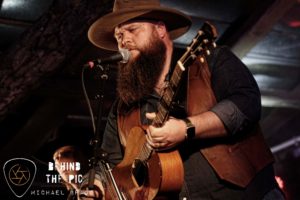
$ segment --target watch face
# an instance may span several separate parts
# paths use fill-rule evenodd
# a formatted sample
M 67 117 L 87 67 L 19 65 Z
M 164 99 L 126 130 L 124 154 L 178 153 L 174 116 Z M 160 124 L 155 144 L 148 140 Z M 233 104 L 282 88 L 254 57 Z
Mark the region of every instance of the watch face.
M 186 123 L 187 130 L 186 128 L 186 135 L 187 139 L 193 139 L 195 136 L 195 127 L 188 118 L 182 120 Z
M 187 138 L 189 139 L 193 139 L 195 136 L 195 127 L 193 126 L 189 127 L 187 129 Z

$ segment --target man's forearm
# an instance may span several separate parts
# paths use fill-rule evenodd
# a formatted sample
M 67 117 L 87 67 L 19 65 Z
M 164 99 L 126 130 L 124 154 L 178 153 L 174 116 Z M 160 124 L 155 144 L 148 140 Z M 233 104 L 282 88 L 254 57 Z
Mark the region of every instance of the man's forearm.
M 188 117 L 194 125 L 195 127 L 195 138 L 203 139 L 204 138 L 209 138 L 222 137 L 227 135 L 227 132 L 225 127 L 223 123 L 219 117 L 213 112 L 209 111 L 208 111 L 201 114 Z

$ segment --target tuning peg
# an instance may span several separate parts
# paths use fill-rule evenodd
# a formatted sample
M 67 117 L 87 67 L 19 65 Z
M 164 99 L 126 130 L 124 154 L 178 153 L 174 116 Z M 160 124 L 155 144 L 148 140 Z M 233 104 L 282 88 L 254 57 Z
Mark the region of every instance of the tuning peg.
M 186 46 L 186 51 L 189 52 L 191 51 L 191 47 L 189 45 L 187 48 Z
M 200 60 L 200 62 L 203 63 L 205 62 L 204 56 L 203 58 L 201 55 Z
M 215 49 L 216 47 L 217 46 L 215 42 L 212 43 L 214 44 L 212 44 Z
M 196 59 L 197 56 L 193 53 L 192 52 L 191 57 L 193 60 Z
M 208 39 L 204 39 L 203 41 L 205 44 L 209 43 L 209 40 Z
M 210 50 L 206 50 L 206 55 L 210 55 L 211 54 Z
M 191 47 L 195 45 L 196 42 L 197 44 L 197 39 L 194 38 L 192 41 L 191 46 L 190 44 Z
M 200 46 L 198 46 L 197 49 L 198 52 L 200 52 L 204 49 Z
M 200 36 L 204 35 L 204 32 L 201 30 L 199 30 L 198 33 Z

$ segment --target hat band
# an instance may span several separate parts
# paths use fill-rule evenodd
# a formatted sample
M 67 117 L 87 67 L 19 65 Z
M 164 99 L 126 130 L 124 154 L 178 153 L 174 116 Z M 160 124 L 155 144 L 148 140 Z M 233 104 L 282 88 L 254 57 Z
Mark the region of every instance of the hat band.
M 135 9 L 145 7 L 155 7 L 160 6 L 160 1 L 158 0 L 147 0 L 143 1 L 139 0 L 116 0 L 114 4 L 113 11 L 114 12 L 121 10 L 128 9 Z

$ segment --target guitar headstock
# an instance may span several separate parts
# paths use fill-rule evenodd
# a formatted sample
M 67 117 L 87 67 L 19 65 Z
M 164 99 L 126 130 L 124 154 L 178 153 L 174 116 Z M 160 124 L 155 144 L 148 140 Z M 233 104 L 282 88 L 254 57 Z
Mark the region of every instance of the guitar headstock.
M 205 61 L 206 57 L 210 55 L 212 50 L 216 47 L 215 39 L 217 38 L 217 33 L 216 29 L 213 25 L 208 22 L 205 22 L 194 38 L 190 44 L 187 48 L 186 54 L 184 54 L 182 62 L 185 66 L 192 64 L 190 63 L 195 60 L 197 56 L 200 56 L 200 61 L 203 62 Z

